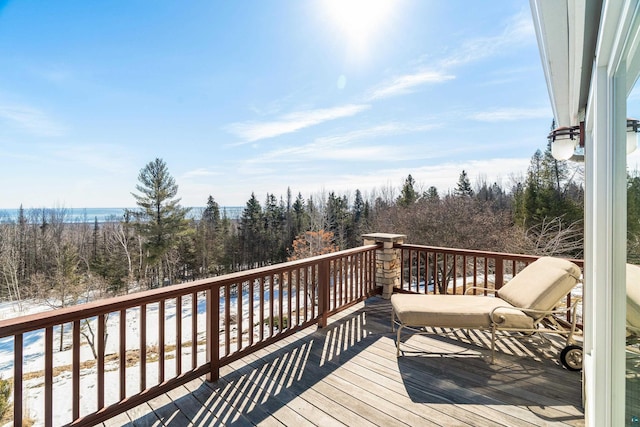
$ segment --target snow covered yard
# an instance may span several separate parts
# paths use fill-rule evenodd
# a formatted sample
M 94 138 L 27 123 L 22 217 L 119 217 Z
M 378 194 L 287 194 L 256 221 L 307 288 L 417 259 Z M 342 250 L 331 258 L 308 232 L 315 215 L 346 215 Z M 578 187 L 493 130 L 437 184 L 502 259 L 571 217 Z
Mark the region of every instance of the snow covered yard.
M 44 425 L 44 401 L 45 333 L 43 329 L 25 334 L 23 340 L 23 399 L 24 417 L 34 420 L 36 425 Z M 53 339 L 54 352 L 53 357 L 53 425 L 62 425 L 72 421 L 72 411 L 69 401 L 72 394 L 72 324 L 66 324 L 62 336 L 62 350 L 60 350 L 60 327 L 54 328 Z M 165 303 L 164 341 L 165 351 L 164 369 L 168 378 L 176 373 L 176 358 L 177 314 L 181 319 L 181 356 L 183 372 L 192 368 L 193 340 L 192 334 L 193 304 L 190 296 L 184 296 L 178 314 L 175 299 L 168 299 Z M 115 403 L 120 399 L 119 349 L 120 337 L 120 312 L 112 312 L 107 319 L 107 334 L 105 350 L 105 406 Z M 140 306 L 126 310 L 126 395 L 131 396 L 140 392 Z M 83 335 L 81 339 L 80 355 L 81 365 L 80 374 L 81 416 L 97 411 L 97 365 L 90 345 Z M 146 386 L 158 383 L 160 363 L 158 356 L 160 303 L 146 305 Z M 242 296 L 242 320 L 243 341 L 248 340 L 248 330 L 257 338 L 262 326 L 264 337 L 269 336 L 269 324 L 260 324 L 258 317 L 261 296 L 254 292 L 253 306 L 254 320 L 249 321 L 249 298 Z M 198 295 L 196 320 L 197 326 L 196 347 L 197 367 L 206 362 L 206 299 L 203 293 Z M 4 378 L 13 378 L 14 337 L 0 338 L 0 375 Z M 0 306 L 0 317 L 9 318 L 51 310 L 48 306 L 31 301 L 22 304 L 22 310 L 18 311 L 15 305 L 5 303 Z M 232 295 L 230 299 L 231 325 L 231 352 L 237 348 L 236 323 L 238 304 L 237 297 Z M 97 331 L 97 318 L 91 318 L 82 327 L 84 332 Z M 277 286 L 274 286 L 273 316 L 277 318 L 280 311 Z M 283 308 L 286 313 L 288 298 L 285 290 L 283 297 Z M 220 312 L 225 312 L 225 298 L 220 298 Z M 265 304 L 265 319 L 269 318 L 269 305 Z M 221 322 L 220 335 L 222 343 L 225 333 Z M 221 347 L 220 354 L 224 354 L 225 349 Z M 274 328 L 279 327 L 275 319 Z

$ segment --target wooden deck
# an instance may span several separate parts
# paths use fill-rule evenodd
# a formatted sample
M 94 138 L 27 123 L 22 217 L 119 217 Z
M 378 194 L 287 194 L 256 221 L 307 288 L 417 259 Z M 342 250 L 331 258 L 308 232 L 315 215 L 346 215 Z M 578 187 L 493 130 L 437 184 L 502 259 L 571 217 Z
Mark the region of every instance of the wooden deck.
M 394 337 L 390 329 L 390 303 L 379 298 L 373 298 L 331 318 L 328 327 L 321 329 L 311 327 L 265 349 L 223 368 L 219 382 L 209 383 L 199 379 L 110 420 L 104 426 L 272 425 L 423 426 L 437 425 L 444 426 L 470 425 L 475 426 L 584 425 L 581 403 L 581 373 L 568 371 L 559 366 L 557 355 L 562 343 L 530 339 L 522 340 L 510 338 L 501 341 L 495 364 L 489 364 L 489 336 L 483 332 L 442 331 L 437 335 L 414 335 L 405 340 L 405 355 L 396 359 Z

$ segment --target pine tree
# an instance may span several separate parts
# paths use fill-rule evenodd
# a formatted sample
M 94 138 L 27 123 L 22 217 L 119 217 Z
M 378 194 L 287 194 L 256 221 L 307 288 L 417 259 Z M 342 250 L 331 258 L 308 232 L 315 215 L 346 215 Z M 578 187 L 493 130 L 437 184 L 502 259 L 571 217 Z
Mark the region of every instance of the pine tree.
M 455 195 L 461 197 L 471 197 L 474 193 L 471 186 L 470 181 L 465 170 L 462 170 L 461 174 L 460 174 L 456 189 L 454 192 Z
M 187 229 L 188 223 L 185 218 L 189 210 L 180 206 L 180 198 L 176 198 L 178 187 L 169 172 L 166 163 L 161 159 L 157 158 L 141 169 L 138 177 L 139 183 L 136 188 L 140 194 L 132 193 L 140 209 L 134 212 L 137 221 L 136 228 L 144 240 L 144 247 L 148 265 L 159 267 L 156 278 L 160 283 L 164 277 L 162 266 L 162 257 L 177 244 L 176 238 Z
M 202 215 L 202 219 L 212 231 L 218 228 L 220 221 L 220 209 L 218 204 L 210 194 L 207 200 L 206 207 Z
M 293 215 L 292 234 L 296 236 L 305 231 L 306 231 L 309 226 L 310 219 L 309 218 L 309 214 L 306 209 L 306 204 L 304 199 L 301 193 L 298 194 L 292 206 Z
M 423 198 L 428 201 L 435 202 L 439 201 L 440 197 L 437 188 L 434 186 L 430 186 L 427 190 L 423 195 Z
M 328 229 L 335 237 L 336 242 L 339 248 L 344 249 L 347 247 L 347 232 L 350 225 L 350 217 L 348 209 L 348 200 L 345 195 L 341 197 L 330 191 L 327 201 L 326 219 L 328 224 Z
M 262 232 L 264 219 L 261 206 L 254 193 L 252 193 L 250 198 L 247 202 L 240 219 L 239 230 L 239 241 L 242 263 L 249 268 L 251 268 L 265 262 L 265 251 Z
M 418 194 L 415 188 L 415 181 L 410 173 L 404 183 L 401 192 L 400 196 L 397 198 L 396 203 L 399 206 L 405 208 L 409 207 L 415 203 L 418 199 Z

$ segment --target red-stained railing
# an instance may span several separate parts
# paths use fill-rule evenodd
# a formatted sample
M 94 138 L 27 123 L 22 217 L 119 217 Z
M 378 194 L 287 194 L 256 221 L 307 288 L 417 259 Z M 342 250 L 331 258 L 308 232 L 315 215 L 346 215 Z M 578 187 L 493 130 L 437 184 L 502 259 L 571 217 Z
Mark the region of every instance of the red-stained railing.
M 375 282 L 377 244 L 326 255 L 90 303 L 40 314 L 0 321 L 0 345 L 7 349 L 9 339 L 13 344 L 14 408 L 14 425 L 22 425 L 24 402 L 30 402 L 26 375 L 35 376 L 43 385 L 43 397 L 40 403 L 45 425 L 90 425 L 106 420 L 204 374 L 210 380 L 217 379 L 220 367 L 316 323 L 320 326 L 326 326 L 328 317 L 378 292 Z M 533 256 L 411 245 L 396 245 L 400 249 L 401 291 L 425 293 L 464 293 L 469 286 L 499 288 L 511 277 L 538 257 Z M 82 336 L 93 336 L 97 358 L 93 359 Z M 39 354 L 32 349 L 34 340 L 44 342 Z M 43 366 L 34 370 L 33 359 L 44 360 Z M 572 260 L 581 266 L 583 261 Z M 572 302 L 569 294 L 567 304 Z
M 529 264 L 538 259 L 538 256 L 447 248 L 403 244 L 395 247 L 401 250 L 401 290 L 408 292 L 432 294 L 465 294 L 468 287 L 480 287 L 492 289 L 499 289 L 512 277 Z M 573 297 L 568 293 L 566 302 L 567 307 L 571 306 Z M 583 260 L 570 259 L 581 268 L 583 268 Z M 570 321 L 570 313 L 567 313 L 567 320 Z
M 45 360 L 38 378 L 44 377 L 44 396 L 41 403 L 44 425 L 91 425 L 108 419 L 202 375 L 211 380 L 217 379 L 220 367 L 253 352 L 315 323 L 325 327 L 328 317 L 362 300 L 375 293 L 376 244 L 307 259 L 94 302 L 48 312 L 0 321 L 0 339 L 5 346 L 13 340 L 14 425 L 22 425 L 27 393 L 25 375 L 33 372 L 32 359 Z M 81 336 L 93 336 L 97 359 L 86 355 L 87 344 Z M 44 357 L 33 352 L 31 344 L 43 337 Z M 62 347 L 63 351 L 54 351 L 54 347 Z

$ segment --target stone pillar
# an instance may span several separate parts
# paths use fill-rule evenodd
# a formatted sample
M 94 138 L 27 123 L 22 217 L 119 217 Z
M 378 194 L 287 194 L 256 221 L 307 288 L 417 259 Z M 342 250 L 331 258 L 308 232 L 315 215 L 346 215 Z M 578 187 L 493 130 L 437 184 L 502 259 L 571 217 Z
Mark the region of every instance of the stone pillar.
M 402 244 L 406 238 L 407 235 L 382 233 L 363 234 L 364 244 L 366 245 L 382 243 L 382 248 L 376 251 L 376 284 L 383 286 L 382 298 L 386 299 L 390 299 L 393 289 L 400 286 L 401 275 L 400 254 L 401 249 L 394 249 L 394 244 Z

